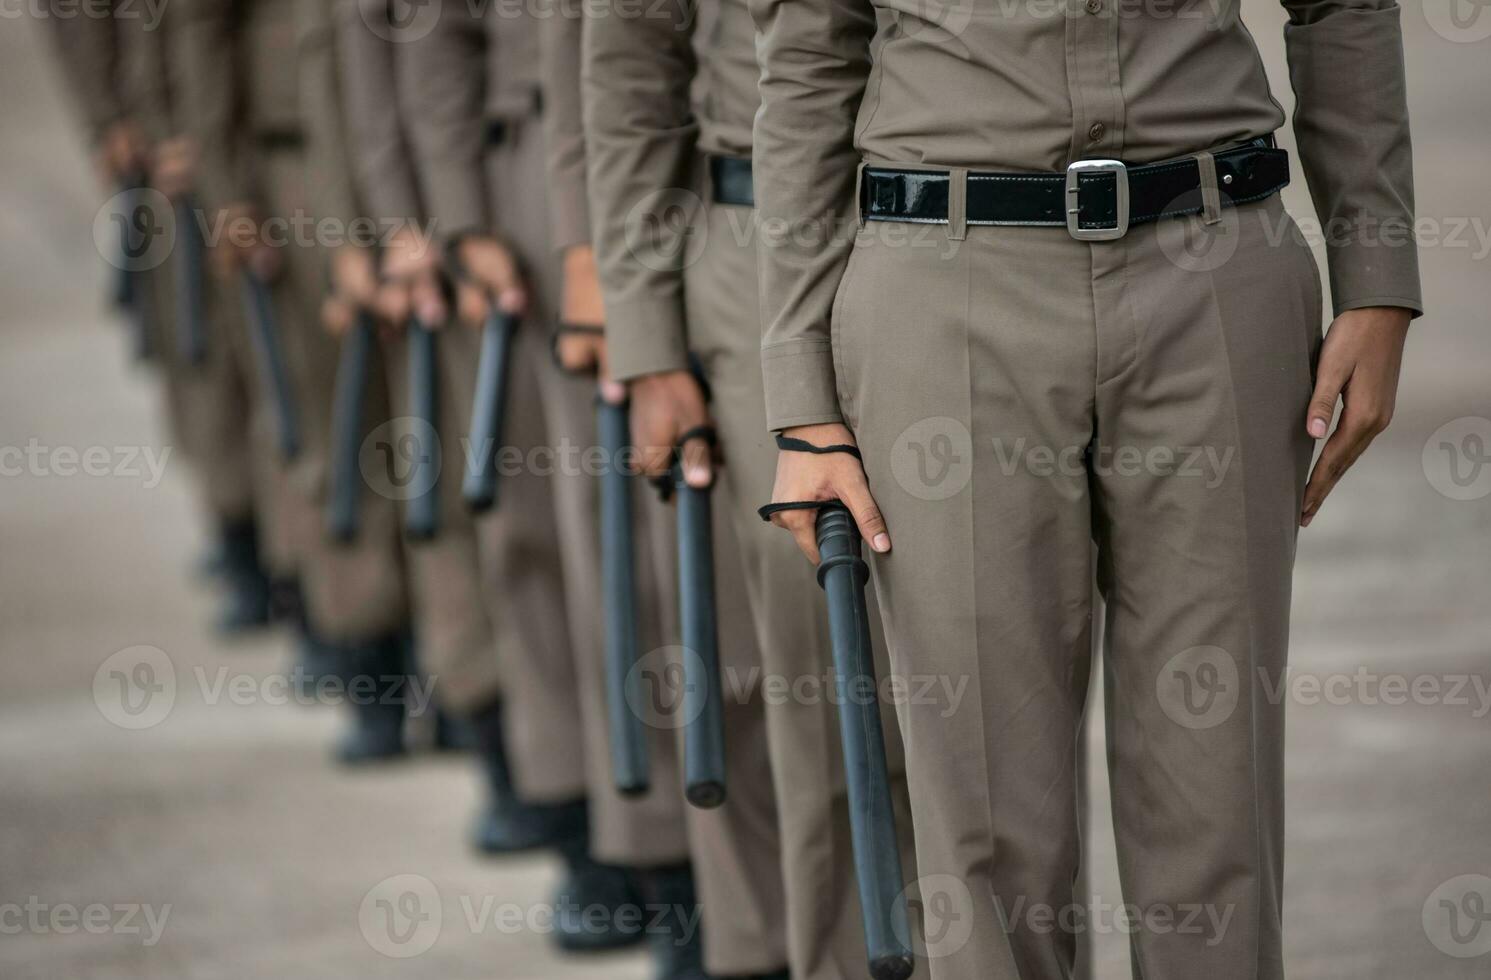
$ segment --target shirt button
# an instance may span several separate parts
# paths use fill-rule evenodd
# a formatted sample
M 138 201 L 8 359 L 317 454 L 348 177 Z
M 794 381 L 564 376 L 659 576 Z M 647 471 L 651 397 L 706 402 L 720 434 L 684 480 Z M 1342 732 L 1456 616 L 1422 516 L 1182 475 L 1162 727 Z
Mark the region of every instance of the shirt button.
M 1096 143 L 1102 141 L 1106 134 L 1106 128 L 1104 124 L 1100 122 L 1092 125 L 1088 131 L 1088 135 L 1091 142 Z
M 1095 15 L 1101 12 L 1103 8 L 1103 0 L 1086 0 L 1085 4 L 1085 8 L 1088 13 Z

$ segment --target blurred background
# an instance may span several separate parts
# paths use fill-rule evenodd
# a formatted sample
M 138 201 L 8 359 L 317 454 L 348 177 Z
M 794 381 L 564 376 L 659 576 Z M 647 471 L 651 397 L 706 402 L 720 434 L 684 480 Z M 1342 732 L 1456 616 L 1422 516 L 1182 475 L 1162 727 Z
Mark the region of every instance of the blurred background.
M 126 334 L 105 302 L 109 268 L 94 246 L 93 224 L 103 198 L 40 25 L 17 4 L 0 13 L 0 376 L 0 838 L 0 978 L 128 978 L 645 977 L 644 962 L 627 956 L 558 960 L 541 933 L 481 918 L 483 900 L 529 907 L 546 901 L 555 871 L 543 857 L 484 863 L 470 855 L 464 834 L 478 794 L 466 762 L 432 755 L 368 773 L 337 770 L 326 759 L 335 713 L 254 695 L 291 657 L 272 637 L 225 644 L 209 629 L 205 589 L 192 567 L 205 546 L 183 468 L 171 461 L 155 383 L 128 355 Z M 1286 888 L 1287 962 L 1294 980 L 1466 980 L 1491 976 L 1491 322 L 1491 198 L 1483 170 L 1491 153 L 1491 5 L 1479 0 L 1414 0 L 1404 6 L 1427 316 L 1413 326 L 1395 420 L 1302 537 L 1296 584 L 1289 704 L 1289 827 Z M 154 727 L 132 731 L 111 721 L 95 685 L 109 656 L 140 644 L 168 651 L 178 679 L 170 713 Z M 367 929 L 366 903 L 393 875 L 427 877 L 442 896 L 438 938 L 418 958 L 391 958 Z M 1245 8 L 1282 102 L 1290 102 L 1280 36 L 1285 15 L 1276 0 L 1246 0 Z M 1120 904 L 1099 763 L 1094 776 L 1095 908 Z M 1097 977 L 1129 976 L 1123 929 L 1097 921 Z M 105 446 L 111 475 L 84 476 L 71 456 Z M 1301 178 L 1285 197 L 1308 230 L 1313 212 Z

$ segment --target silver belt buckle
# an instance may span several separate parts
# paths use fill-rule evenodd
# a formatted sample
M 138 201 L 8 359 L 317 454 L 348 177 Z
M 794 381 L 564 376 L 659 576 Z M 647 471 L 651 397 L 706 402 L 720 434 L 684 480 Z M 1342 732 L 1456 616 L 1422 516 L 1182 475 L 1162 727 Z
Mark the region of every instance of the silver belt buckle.
M 1109 241 L 1123 238 L 1129 229 L 1130 217 L 1130 196 L 1128 168 L 1122 161 L 1108 159 L 1094 159 L 1074 162 L 1067 169 L 1066 192 L 1066 217 L 1068 233 L 1075 239 L 1081 241 Z M 1117 222 L 1113 227 L 1085 228 L 1080 227 L 1079 174 L 1095 172 L 1115 174 Z

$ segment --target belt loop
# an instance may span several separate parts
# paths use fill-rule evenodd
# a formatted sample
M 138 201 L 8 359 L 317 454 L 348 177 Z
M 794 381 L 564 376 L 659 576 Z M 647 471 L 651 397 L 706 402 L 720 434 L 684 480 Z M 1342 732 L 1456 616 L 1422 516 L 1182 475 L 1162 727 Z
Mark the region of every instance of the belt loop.
M 863 186 L 865 171 L 868 164 L 862 160 L 856 168 L 855 189 L 855 217 L 857 230 L 861 230 L 865 227 Z
M 948 210 L 949 240 L 962 241 L 966 239 L 967 231 L 967 198 L 968 170 L 964 168 L 956 168 L 949 171 Z
M 1200 187 L 1202 199 L 1202 218 L 1205 225 L 1213 225 L 1222 221 L 1220 193 L 1215 158 L 1211 152 L 1204 151 L 1193 155 L 1197 162 L 1200 176 Z

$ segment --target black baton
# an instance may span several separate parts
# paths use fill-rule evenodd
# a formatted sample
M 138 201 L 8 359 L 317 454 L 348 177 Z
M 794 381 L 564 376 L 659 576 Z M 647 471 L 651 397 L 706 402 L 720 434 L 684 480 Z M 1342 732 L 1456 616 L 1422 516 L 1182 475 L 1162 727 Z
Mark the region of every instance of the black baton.
M 723 805 L 726 797 L 722 684 L 720 675 L 714 578 L 710 490 L 690 487 L 685 481 L 681 462 L 676 462 L 672 474 L 677 500 L 681 630 L 684 655 L 685 780 L 685 798 L 694 806 L 705 810 Z
M 496 457 L 502 441 L 507 398 L 511 345 L 516 322 L 512 316 L 497 310 L 495 305 L 484 326 L 478 368 L 477 386 L 469 435 L 468 469 L 463 483 L 463 496 L 471 508 L 479 512 L 495 507 L 497 497 Z
M 601 522 L 608 721 L 613 778 L 618 791 L 629 796 L 647 793 L 650 783 L 648 750 L 644 722 L 638 713 L 645 700 L 639 696 L 637 601 L 631 475 L 623 469 L 624 454 L 629 444 L 629 414 L 626 404 L 613 404 L 597 398 L 597 428 L 600 447 L 607 462 L 601 481 Z
M 437 400 L 436 334 L 417 317 L 412 317 L 407 325 L 409 380 L 409 415 L 414 422 L 411 434 L 414 444 L 410 485 L 420 491 L 407 502 L 405 521 L 406 534 L 414 541 L 429 541 L 438 534 L 438 474 L 440 447 L 436 444 Z
M 821 560 L 816 577 L 826 593 L 839 709 L 840 728 L 848 788 L 854 858 L 871 976 L 877 980 L 905 980 L 913 973 L 913 956 L 905 941 L 910 935 L 905 903 L 897 901 L 905 889 L 877 693 L 876 676 L 864 590 L 869 570 L 861 555 L 861 538 L 851 515 L 842 505 L 832 504 L 819 509 L 816 528 Z
M 356 538 L 360 529 L 360 503 L 362 484 L 360 469 L 360 453 L 363 434 L 363 409 L 369 361 L 375 328 L 370 314 L 360 309 L 348 334 L 343 338 L 335 384 L 331 425 L 331 453 L 326 521 L 329 534 L 335 540 L 345 543 Z
M 242 275 L 246 308 L 254 350 L 262 381 L 267 387 L 276 420 L 278 448 L 282 458 L 288 460 L 298 457 L 301 445 L 297 411 L 288 367 L 284 358 L 272 300 L 268 287 L 251 272 L 244 271 Z
M 204 288 L 204 262 L 205 244 L 193 202 L 183 198 L 174 204 L 176 233 L 176 343 L 178 356 L 186 364 L 195 367 L 205 363 L 207 351 Z
M 114 287 L 114 301 L 125 316 L 128 325 L 133 358 L 140 361 L 153 360 L 156 354 L 154 337 L 152 333 L 154 316 L 150 286 L 145 271 L 135 267 L 146 257 L 156 230 L 154 212 L 144 201 L 145 178 L 141 175 L 124 180 L 121 186 L 120 196 L 124 214 L 115 216 L 119 223 L 120 238 L 117 266 L 118 274 Z

